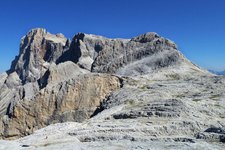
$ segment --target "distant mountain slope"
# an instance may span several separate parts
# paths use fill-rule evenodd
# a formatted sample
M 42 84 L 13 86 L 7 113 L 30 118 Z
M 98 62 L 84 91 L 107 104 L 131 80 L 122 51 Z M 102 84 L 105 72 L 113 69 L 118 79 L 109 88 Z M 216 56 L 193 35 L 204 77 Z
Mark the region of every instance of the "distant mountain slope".
M 209 72 L 219 75 L 225 75 L 225 70 L 223 71 L 219 71 L 209 70 Z

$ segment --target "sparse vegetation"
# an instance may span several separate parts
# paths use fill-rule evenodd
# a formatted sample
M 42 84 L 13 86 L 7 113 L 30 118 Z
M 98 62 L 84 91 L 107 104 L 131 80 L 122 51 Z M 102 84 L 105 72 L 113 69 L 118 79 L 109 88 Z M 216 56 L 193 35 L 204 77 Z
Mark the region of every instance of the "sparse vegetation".
M 140 89 L 145 90 L 149 89 L 147 87 L 147 85 L 144 85 L 140 87 Z
M 202 100 L 200 99 L 193 99 L 194 102 L 198 102 Z
M 126 99 L 125 104 L 133 106 L 135 104 L 135 100 L 131 99 L 128 100 L 127 101 Z
M 219 99 L 221 95 L 219 94 L 213 94 L 215 95 L 211 95 L 209 98 L 213 100 L 218 100 Z
M 166 76 L 166 77 L 171 79 L 172 80 L 179 80 L 180 79 L 180 75 L 176 74 L 169 74 L 167 75 Z
M 179 98 L 184 98 L 186 96 L 183 94 L 177 94 L 179 95 L 174 95 L 174 97 Z
M 216 104 L 212 105 L 218 108 L 224 108 L 222 104 L 218 103 L 214 103 Z

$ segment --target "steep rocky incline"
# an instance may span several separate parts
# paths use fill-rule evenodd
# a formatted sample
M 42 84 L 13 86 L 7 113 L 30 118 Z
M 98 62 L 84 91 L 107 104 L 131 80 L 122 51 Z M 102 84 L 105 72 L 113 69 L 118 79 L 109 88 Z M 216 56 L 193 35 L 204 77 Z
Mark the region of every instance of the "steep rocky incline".
M 6 114 L 13 109 L 14 104 L 19 100 L 23 99 L 25 91 L 30 98 L 39 91 L 39 87 L 37 81 L 48 69 L 51 63 L 56 62 L 57 59 L 69 45 L 69 40 L 67 39 L 61 34 L 54 35 L 49 33 L 44 29 L 37 28 L 30 31 L 27 35 L 22 38 L 20 45 L 20 49 L 19 54 L 12 63 L 11 68 L 7 72 L 2 74 L 0 80 L 0 116 Z
M 139 144 L 143 147 L 151 146 L 145 142 L 168 142 L 182 146 L 184 141 L 189 146 L 193 143 L 203 142 L 214 148 L 219 146 L 225 139 L 224 129 L 225 125 L 224 114 L 224 85 L 225 81 L 224 77 L 215 76 L 193 64 L 182 55 L 175 44 L 171 41 L 151 32 L 129 39 L 111 39 L 95 35 L 80 33 L 76 34 L 71 41 L 60 34 L 52 35 L 44 29 L 32 29 L 21 41 L 19 54 L 12 63 L 10 70 L 0 75 L 0 138 L 7 139 L 14 139 L 28 135 L 39 129 L 51 124 L 71 121 L 80 122 L 65 131 L 57 133 L 60 138 L 65 136 L 65 142 L 72 145 L 71 141 L 75 140 L 77 144 L 86 149 L 93 148 L 104 143 L 111 143 L 112 149 L 116 148 L 113 143 L 119 140 L 122 144 L 128 142 L 123 148 L 139 148 L 130 146 Z M 36 146 L 31 139 L 34 134 L 16 141 L 32 148 L 46 147 L 59 144 L 57 136 L 53 136 L 49 139 L 38 139 Z M 222 142 L 217 146 L 209 142 Z M 64 125 L 59 123 L 59 130 Z

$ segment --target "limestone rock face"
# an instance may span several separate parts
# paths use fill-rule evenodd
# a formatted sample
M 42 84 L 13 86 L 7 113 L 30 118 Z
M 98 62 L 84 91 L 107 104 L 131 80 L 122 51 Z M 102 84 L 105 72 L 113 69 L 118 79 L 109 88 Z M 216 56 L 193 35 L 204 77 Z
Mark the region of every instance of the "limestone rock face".
M 105 72 L 118 73 L 124 75 L 124 72 L 127 72 L 129 69 L 129 74 L 146 74 L 150 69 L 154 70 L 158 68 L 165 67 L 175 64 L 179 62 L 179 53 L 175 45 L 170 41 L 160 37 L 156 34 L 152 33 L 148 33 L 135 38 L 131 40 L 125 44 L 115 44 L 112 48 L 108 50 L 102 51 L 96 59 L 96 60 L 93 64 L 93 71 L 100 72 Z M 130 66 L 134 66 L 126 70 L 126 66 Z M 148 41 L 141 37 L 148 37 Z M 134 39 L 140 39 L 144 39 L 139 41 Z M 140 64 L 140 60 L 145 61 Z
M 1 132 L 5 138 L 14 138 L 19 137 L 30 134 L 35 130 L 50 124 L 58 122 L 73 121 L 81 122 L 89 118 L 94 113 L 96 109 L 105 98 L 113 91 L 120 88 L 121 84 L 119 78 L 110 75 L 98 74 L 87 74 L 85 75 L 81 75 L 63 82 L 61 82 L 52 87 L 48 87 L 43 89 L 32 99 L 23 99 L 22 101 L 18 101 L 13 110 L 7 117 L 3 118 L 4 126 L 3 124 L 3 129 Z
M 57 65 L 54 63 L 52 63 L 49 67 L 49 68 L 45 73 L 38 81 L 40 88 L 43 88 L 47 86 L 52 86 L 59 83 L 75 77 L 80 74 L 84 74 L 89 73 L 89 71 L 81 68 L 77 65 L 70 61 L 66 61 L 68 62 L 61 63 L 58 65 Z
M 29 32 L 26 36 L 22 38 L 20 46 L 20 52 L 19 54 L 13 62 L 11 68 L 9 72 L 13 72 L 16 71 L 22 81 L 26 83 L 29 82 L 34 82 L 46 71 L 47 63 L 45 62 L 55 62 L 60 55 L 61 55 L 66 44 L 67 39 L 61 34 L 54 35 L 49 33 L 44 29 L 43 29 L 37 28 L 39 29 L 34 29 Z
M 21 85 L 21 81 L 17 73 L 15 72 L 14 72 L 10 74 L 9 75 L 6 80 L 5 83 L 7 86 L 8 87 L 10 88 L 17 87 L 20 85 Z
M 79 34 L 75 35 L 72 41 L 69 49 L 63 54 L 59 60 L 60 61 L 66 61 L 70 60 L 76 63 L 82 68 L 84 68 L 90 71 L 91 71 L 92 64 L 100 51 L 102 50 L 102 46 L 109 44 L 111 43 L 109 43 L 111 40 L 101 36 L 85 34 L 83 33 L 77 33 Z M 113 46 L 111 45 L 110 45 L 108 46 Z
M 20 99 L 20 89 L 21 81 L 18 76 L 16 72 L 14 72 L 10 74 L 4 73 L 0 75 L 0 119 L 2 115 L 6 114 L 8 108 L 9 111 L 10 110 L 12 105 L 10 104 L 13 104 L 15 100 L 16 101 Z
M 0 89 L 2 87 L 5 82 L 5 80 L 6 80 L 8 76 L 7 73 L 3 73 L 1 74 L 0 75 Z
M 70 55 L 67 58 L 76 63 L 81 67 L 93 71 L 91 72 L 108 73 L 115 73 L 121 75 L 137 75 L 146 74 L 158 69 L 165 67 L 176 65 L 183 63 L 187 63 L 186 59 L 178 50 L 176 45 L 171 41 L 162 37 L 155 33 L 150 32 L 133 38 L 131 40 L 127 39 L 110 39 L 100 36 L 86 34 L 80 33 L 76 35 L 73 39 L 69 50 L 62 57 L 66 58 L 66 55 Z M 193 66 L 190 62 L 188 65 Z

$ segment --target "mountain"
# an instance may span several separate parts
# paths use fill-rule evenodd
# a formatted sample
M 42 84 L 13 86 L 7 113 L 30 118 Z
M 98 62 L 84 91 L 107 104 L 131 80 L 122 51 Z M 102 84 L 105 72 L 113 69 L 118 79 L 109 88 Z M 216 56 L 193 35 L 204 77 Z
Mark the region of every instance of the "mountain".
M 208 71 L 214 74 L 221 75 L 225 75 L 225 70 L 223 71 L 218 71 L 210 70 Z
M 62 33 L 54 35 L 43 29 L 38 28 L 30 31 L 21 40 L 19 55 L 15 57 L 9 70 L 0 75 L 0 137 L 5 140 L 18 139 L 11 141 L 0 141 L 1 148 L 6 149 L 99 149 L 106 147 L 110 149 L 145 149 L 149 148 L 158 149 L 192 149 L 196 147 L 200 149 L 219 149 L 224 147 L 225 132 L 224 101 L 225 77 L 214 75 L 200 68 L 185 58 L 179 50 L 175 43 L 153 32 L 149 32 L 130 39 L 112 39 L 96 35 L 81 33 L 76 34 L 72 40 L 67 39 Z
M 225 75 L 225 70 L 220 72 L 219 71 L 219 75 Z

